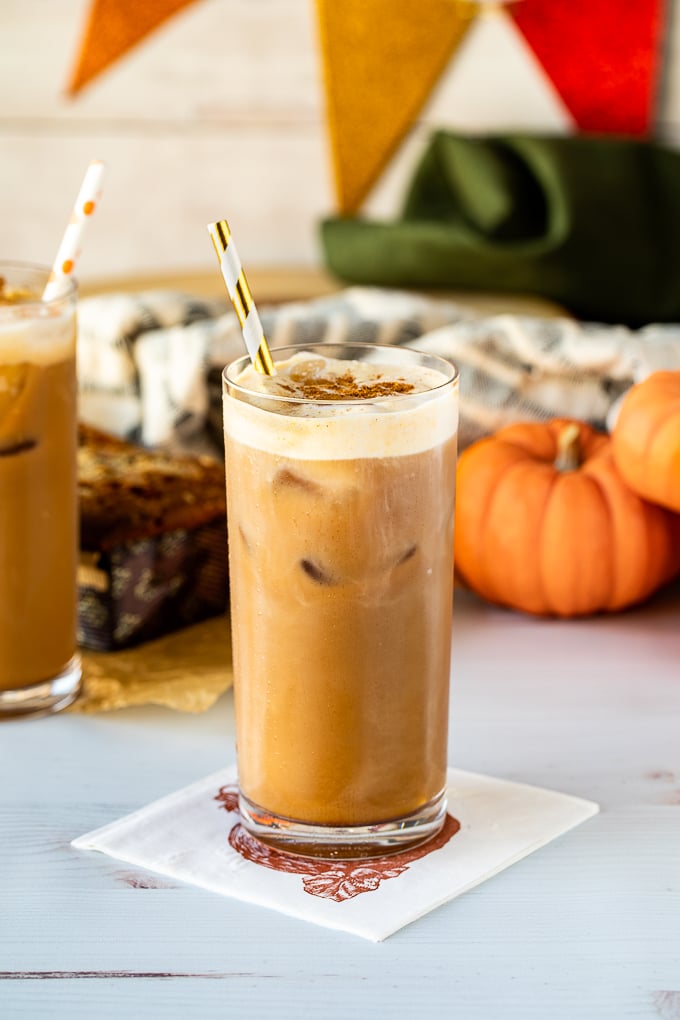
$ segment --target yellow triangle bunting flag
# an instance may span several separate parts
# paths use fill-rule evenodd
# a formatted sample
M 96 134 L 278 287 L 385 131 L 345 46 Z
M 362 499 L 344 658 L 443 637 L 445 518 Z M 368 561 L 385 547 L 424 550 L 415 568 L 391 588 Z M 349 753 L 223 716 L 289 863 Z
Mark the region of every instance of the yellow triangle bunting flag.
M 465 0 L 316 0 L 324 67 L 329 129 L 339 211 L 348 214 L 357 210 L 413 123 L 477 12 L 477 4 Z

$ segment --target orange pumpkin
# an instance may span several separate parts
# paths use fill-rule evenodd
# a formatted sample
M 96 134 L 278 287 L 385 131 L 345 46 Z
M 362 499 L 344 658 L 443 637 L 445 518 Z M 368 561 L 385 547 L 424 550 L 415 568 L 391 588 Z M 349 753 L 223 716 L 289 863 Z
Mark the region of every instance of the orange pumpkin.
M 501 429 L 495 436 L 478 441 L 463 452 L 459 460 L 455 545 L 456 570 L 464 583 L 489 601 L 537 614 L 570 617 L 620 609 L 642 600 L 680 571 L 680 518 L 639 498 L 622 480 L 614 464 L 610 439 L 582 423 L 557 419 L 545 424 L 518 424 Z
M 655 373 L 631 389 L 624 398 L 613 433 L 613 451 L 617 467 L 626 481 L 638 494 L 655 503 L 680 513 L 680 371 L 665 371 Z

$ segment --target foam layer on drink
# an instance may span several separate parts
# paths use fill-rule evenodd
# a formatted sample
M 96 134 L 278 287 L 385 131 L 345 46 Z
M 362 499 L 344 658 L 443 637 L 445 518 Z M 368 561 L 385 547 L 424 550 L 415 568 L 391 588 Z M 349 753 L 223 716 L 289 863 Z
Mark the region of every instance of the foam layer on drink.
M 61 362 L 73 356 L 75 331 L 75 314 L 71 308 L 67 310 L 47 307 L 20 305 L 9 306 L 0 304 L 0 365 L 26 363 L 45 365 Z
M 276 363 L 276 376 L 264 376 L 249 365 L 235 380 L 237 386 L 259 400 L 259 407 L 246 400 L 225 400 L 225 430 L 235 441 L 280 456 L 310 460 L 348 459 L 412 455 L 445 443 L 457 430 L 457 402 L 443 372 L 420 365 L 338 360 L 298 351 L 290 360 Z

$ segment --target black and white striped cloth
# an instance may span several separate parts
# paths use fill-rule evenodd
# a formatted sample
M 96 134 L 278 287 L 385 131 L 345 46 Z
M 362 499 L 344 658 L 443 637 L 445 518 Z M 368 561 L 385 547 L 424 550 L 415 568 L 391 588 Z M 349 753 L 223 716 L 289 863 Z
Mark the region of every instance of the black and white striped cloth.
M 575 321 L 565 318 L 539 318 L 512 315 L 476 316 L 451 301 L 378 288 L 352 288 L 322 299 L 261 309 L 262 324 L 271 347 L 328 341 L 371 342 L 410 346 L 450 359 L 460 369 L 461 448 L 511 422 L 565 416 L 586 420 L 602 430 L 611 427 L 620 398 L 632 384 L 658 369 L 680 369 L 680 325 L 650 325 L 640 330 Z M 238 321 L 227 301 L 210 301 L 171 291 L 94 296 L 80 301 L 78 355 L 81 418 L 90 424 L 144 444 L 191 450 L 219 450 L 221 441 L 221 373 L 224 365 L 245 352 Z

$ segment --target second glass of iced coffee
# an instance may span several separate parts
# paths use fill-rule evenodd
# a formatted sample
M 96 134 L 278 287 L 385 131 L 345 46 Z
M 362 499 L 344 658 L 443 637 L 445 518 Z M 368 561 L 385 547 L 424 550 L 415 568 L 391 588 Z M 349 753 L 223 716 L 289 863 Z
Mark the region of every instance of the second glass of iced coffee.
M 0 268 L 0 717 L 57 711 L 76 699 L 80 685 L 80 666 L 76 645 L 77 599 L 76 573 L 78 548 L 76 468 L 76 285 L 69 281 L 60 296 L 46 301 L 43 296 L 50 270 L 26 265 L 1 263 Z
M 391 346 L 322 344 L 316 347 L 276 350 L 276 375 L 261 376 L 244 357 L 224 371 L 224 396 L 231 592 L 240 806 L 244 826 L 260 840 L 290 852 L 333 858 L 365 857 L 395 852 L 433 837 L 444 822 L 453 572 L 453 534 L 458 402 L 456 370 L 445 360 Z

